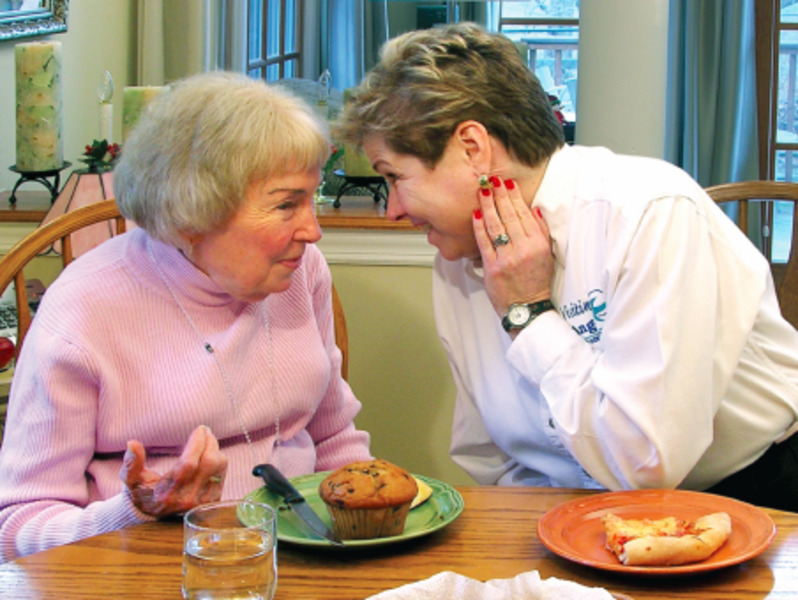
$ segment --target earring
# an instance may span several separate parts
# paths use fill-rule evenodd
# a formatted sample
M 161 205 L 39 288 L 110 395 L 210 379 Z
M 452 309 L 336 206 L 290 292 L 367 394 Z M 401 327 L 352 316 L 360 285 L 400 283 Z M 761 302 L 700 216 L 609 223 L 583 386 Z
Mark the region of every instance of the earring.
M 478 178 L 478 183 L 481 189 L 490 189 L 492 186 L 488 174 L 481 174 Z

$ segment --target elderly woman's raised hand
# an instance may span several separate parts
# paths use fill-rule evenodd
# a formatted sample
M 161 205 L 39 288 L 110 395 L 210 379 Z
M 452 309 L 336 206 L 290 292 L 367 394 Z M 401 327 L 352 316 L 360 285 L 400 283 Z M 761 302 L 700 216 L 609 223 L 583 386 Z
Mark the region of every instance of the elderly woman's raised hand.
M 158 517 L 183 513 L 197 505 L 218 500 L 221 496 L 224 478 L 227 468 L 227 457 L 220 451 L 217 439 L 207 426 L 199 426 L 192 432 L 178 461 L 167 473 L 161 475 L 146 468 L 146 453 L 142 444 L 136 440 L 129 440 L 120 476 L 130 492 L 133 502 L 139 510 L 151 516 Z
M 534 302 L 550 298 L 554 264 L 548 227 L 538 209 L 531 209 L 524 201 L 518 188 L 512 180 L 502 181 L 494 175 L 491 179 L 492 188 L 479 189 L 481 210 L 475 213 L 473 221 L 476 239 L 482 258 L 486 290 L 496 312 L 503 316 L 513 302 Z

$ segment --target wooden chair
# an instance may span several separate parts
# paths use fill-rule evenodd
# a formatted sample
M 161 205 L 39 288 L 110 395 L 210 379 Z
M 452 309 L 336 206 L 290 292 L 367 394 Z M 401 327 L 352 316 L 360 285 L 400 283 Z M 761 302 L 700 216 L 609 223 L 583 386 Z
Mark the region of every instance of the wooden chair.
M 705 189 L 717 204 L 738 203 L 737 223 L 748 236 L 748 201 L 761 201 L 769 214 L 773 214 L 772 204 L 775 200 L 793 202 L 794 216 L 798 216 L 798 183 L 769 181 L 747 181 L 717 185 Z M 794 327 L 798 328 L 798 219 L 793 218 L 791 244 L 787 265 L 771 264 L 782 314 Z
M 25 283 L 24 270 L 34 258 L 53 246 L 56 242 L 60 242 L 62 262 L 64 267 L 74 259 L 71 235 L 80 229 L 108 220 L 114 225 L 108 230 L 111 235 L 122 233 L 127 229 L 126 221 L 120 214 L 115 200 L 106 200 L 89 205 L 60 216 L 30 233 L 14 246 L 0 261 L 0 294 L 13 280 L 15 284 L 15 297 L 18 317 L 16 352 L 18 354 L 31 323 L 31 316 L 29 292 Z M 335 339 L 343 355 L 341 371 L 345 380 L 348 375 L 348 336 L 344 311 L 334 285 L 332 291 Z
M 65 268 L 74 258 L 71 234 L 87 227 L 106 221 L 112 223 L 108 234 L 123 233 L 126 229 L 126 221 L 120 214 L 114 200 L 107 200 L 86 206 L 60 216 L 47 224 L 38 228 L 19 241 L 0 261 L 0 291 L 5 290 L 12 280 L 15 284 L 15 298 L 17 310 L 17 331 L 16 354 L 18 354 L 31 323 L 31 314 L 29 293 L 24 273 L 27 266 L 36 257 L 59 243 L 62 264 Z
M 334 329 L 336 345 L 338 346 L 342 354 L 341 373 L 343 379 L 348 380 L 348 336 L 347 325 L 343 307 L 334 284 L 332 290 L 332 306 L 334 321 Z

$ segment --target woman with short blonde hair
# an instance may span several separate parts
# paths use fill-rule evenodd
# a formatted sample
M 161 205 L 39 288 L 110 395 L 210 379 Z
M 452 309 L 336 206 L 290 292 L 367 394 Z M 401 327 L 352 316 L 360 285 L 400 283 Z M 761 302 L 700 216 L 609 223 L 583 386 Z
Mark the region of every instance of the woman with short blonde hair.
M 371 459 L 368 434 L 355 428 L 353 421 L 361 406 L 341 375 L 341 353 L 334 343 L 331 271 L 315 244 L 322 236 L 315 215 L 314 196 L 329 149 L 327 130 L 308 106 L 281 89 L 238 75 L 210 72 L 178 82 L 152 104 L 126 143 L 113 182 L 121 213 L 139 225 L 75 259 L 49 287 L 39 307 L 16 364 L 0 461 L 0 560 L 7 560 L 132 524 L 177 516 L 197 505 L 215 500 L 244 497 L 262 485 L 251 471 L 260 463 L 273 463 L 288 477 L 333 469 L 352 462 Z

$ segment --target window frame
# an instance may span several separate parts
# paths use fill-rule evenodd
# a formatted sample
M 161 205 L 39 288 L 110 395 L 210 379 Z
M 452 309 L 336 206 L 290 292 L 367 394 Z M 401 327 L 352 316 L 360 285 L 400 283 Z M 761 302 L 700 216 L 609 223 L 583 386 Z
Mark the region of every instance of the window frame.
M 579 18 L 559 18 L 537 17 L 527 17 L 523 18 L 517 17 L 502 17 L 503 13 L 501 9 L 503 6 L 503 1 L 500 9 L 498 25 L 500 34 L 506 26 L 528 26 L 537 27 L 544 26 L 567 27 L 573 27 L 579 30 L 580 25 Z M 535 60 L 526 59 L 534 73 Z M 560 86 L 563 81 L 556 81 L 557 77 L 555 72 L 555 83 Z M 529 51 L 533 50 L 528 43 Z M 545 50 L 548 48 L 542 47 L 541 50 Z
M 303 40 L 302 36 L 303 10 L 303 2 L 299 0 L 247 0 L 246 55 L 246 73 L 254 77 L 257 71 L 258 78 L 267 81 L 272 81 L 284 79 L 286 74 L 286 65 L 292 62 L 296 65 L 292 77 L 301 78 L 303 74 Z M 269 56 L 268 50 L 270 41 L 269 2 L 275 2 L 279 5 L 278 46 L 278 52 Z M 250 20 L 253 13 L 253 7 L 260 4 L 260 12 L 262 16 L 261 33 L 261 43 L 256 58 L 251 58 L 253 41 L 250 36 L 251 27 Z M 295 50 L 286 50 L 286 44 L 288 29 L 285 16 L 287 3 L 293 3 L 294 11 L 294 30 Z M 269 70 L 276 65 L 278 69 L 278 78 L 269 78 Z
M 498 30 L 501 34 L 506 26 L 555 27 L 570 27 L 577 30 L 577 40 L 580 30 L 580 17 L 503 17 L 505 0 L 501 0 L 499 8 L 498 23 Z M 562 68 L 557 64 L 562 62 L 561 53 L 567 49 L 562 48 L 558 49 L 541 46 L 537 49 L 544 51 L 549 50 L 555 52 L 555 70 L 552 74 L 555 86 L 560 87 L 566 83 L 562 78 Z M 566 133 L 569 143 L 573 143 L 574 128 L 578 119 L 576 102 L 573 102 L 573 115 L 569 117 L 568 129 Z M 533 45 L 527 44 L 528 53 L 526 61 L 530 69 L 537 75 L 537 68 Z M 578 41 L 575 49 L 578 57 Z
M 778 91 L 780 40 L 782 31 L 798 31 L 798 23 L 780 23 L 781 0 L 755 0 L 755 58 L 757 97 L 757 116 L 759 159 L 759 178 L 765 180 L 776 180 L 776 157 L 779 152 L 798 152 L 798 143 L 779 142 L 777 138 L 778 134 Z M 780 282 L 786 270 L 787 262 L 773 262 L 773 238 L 771 234 L 775 229 L 773 208 L 767 203 L 762 203 L 760 216 L 764 234 L 761 249 L 771 266 L 775 282 Z M 789 181 L 798 181 L 798 171 L 794 172 L 792 178 L 786 179 L 787 171 L 784 178 Z

